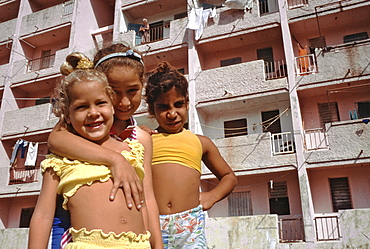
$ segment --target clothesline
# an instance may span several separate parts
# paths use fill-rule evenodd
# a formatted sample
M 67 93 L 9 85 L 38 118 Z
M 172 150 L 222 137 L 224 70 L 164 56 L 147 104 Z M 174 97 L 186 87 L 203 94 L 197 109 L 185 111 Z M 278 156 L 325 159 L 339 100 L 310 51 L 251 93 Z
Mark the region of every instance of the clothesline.
M 24 165 L 27 166 L 34 166 L 36 165 L 36 161 L 38 154 L 38 147 L 40 143 L 47 143 L 45 142 L 32 142 L 19 138 L 14 145 L 10 161 L 10 165 L 12 166 L 15 161 L 18 155 L 19 151 L 21 151 L 21 158 L 26 158 Z

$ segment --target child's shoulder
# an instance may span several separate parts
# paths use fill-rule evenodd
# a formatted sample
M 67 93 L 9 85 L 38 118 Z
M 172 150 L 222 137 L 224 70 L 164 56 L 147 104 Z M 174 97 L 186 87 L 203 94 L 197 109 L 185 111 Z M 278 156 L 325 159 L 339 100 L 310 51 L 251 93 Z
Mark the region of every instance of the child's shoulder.
M 151 137 L 151 136 L 148 132 L 144 130 L 139 127 L 136 126 L 135 128 L 136 132 L 137 139 L 138 139 L 140 143 L 145 144 L 149 142 L 150 143 L 152 142 Z

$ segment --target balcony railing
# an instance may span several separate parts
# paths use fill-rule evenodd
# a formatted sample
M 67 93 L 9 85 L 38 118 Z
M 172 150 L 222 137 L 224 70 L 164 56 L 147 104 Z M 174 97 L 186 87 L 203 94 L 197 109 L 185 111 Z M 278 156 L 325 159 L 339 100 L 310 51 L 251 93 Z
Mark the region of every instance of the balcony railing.
M 266 78 L 267 80 L 271 79 L 275 79 L 285 77 L 287 76 L 287 68 L 286 64 L 284 60 L 278 60 L 280 61 L 266 62 L 265 60 L 265 68 Z
M 341 236 L 341 235 L 339 227 L 338 217 L 336 216 L 326 216 L 324 217 L 316 217 L 314 218 L 316 230 L 316 237 L 318 241 L 323 241 L 340 240 Z
M 279 234 L 280 242 L 299 242 L 304 241 L 304 232 L 303 223 L 301 218 L 296 218 L 298 219 L 280 219 L 279 222 Z
M 300 56 L 295 58 L 295 62 L 296 70 L 297 75 L 306 75 L 317 72 L 317 69 L 315 57 L 313 54 L 309 54 L 309 55 Z
M 74 2 L 72 1 L 68 2 L 65 2 L 64 5 L 63 12 L 63 16 L 69 15 L 73 13 L 73 8 L 74 4 L 73 6 Z
M 38 181 L 39 171 L 40 171 L 40 167 L 12 167 L 11 166 L 10 171 L 9 185 L 19 184 L 36 182 Z
M 28 65 L 28 71 L 36 71 L 38 70 L 52 67 L 54 64 L 55 58 L 55 54 L 51 54 L 53 55 L 46 56 L 39 58 L 31 60 L 29 60 Z
M 293 136 L 291 132 L 284 132 L 286 133 L 281 133 L 271 134 L 272 154 L 274 155 L 285 154 L 294 153 L 295 151 L 295 147 L 293 139 Z
M 305 148 L 308 152 L 309 151 L 321 149 L 327 149 L 329 148 L 328 139 L 327 135 L 323 128 L 316 128 L 318 129 L 314 129 L 304 130 L 304 136 L 305 140 L 304 141 Z

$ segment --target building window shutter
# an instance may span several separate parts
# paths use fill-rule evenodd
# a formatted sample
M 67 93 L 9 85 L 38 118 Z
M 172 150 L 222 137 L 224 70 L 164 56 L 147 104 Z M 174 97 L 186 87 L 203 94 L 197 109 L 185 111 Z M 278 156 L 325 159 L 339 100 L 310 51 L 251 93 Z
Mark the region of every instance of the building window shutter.
M 247 120 L 245 119 L 240 119 L 236 120 L 226 121 L 224 123 L 224 132 L 225 138 L 237 136 L 248 135 L 247 126 Z
M 269 191 L 269 200 L 270 214 L 287 215 L 291 214 L 290 213 L 289 200 L 287 190 L 287 184 L 284 180 L 284 182 L 278 182 L 268 183 Z
M 340 121 L 339 116 L 339 114 L 337 104 L 336 102 L 330 102 L 326 103 L 319 103 L 318 106 L 320 119 L 322 127 L 326 128 L 325 127 L 325 123 L 328 123 Z
M 229 195 L 228 199 L 229 211 L 229 216 L 241 216 L 252 215 L 253 213 L 251 199 L 251 195 L 250 191 L 245 191 L 247 192 L 233 192 Z
M 223 60 L 220 61 L 220 66 L 222 67 L 232 65 L 241 63 L 242 61 L 241 57 L 234 57 L 236 58 L 232 58 Z
M 279 110 L 275 110 L 273 111 L 263 112 L 261 113 L 262 117 L 263 128 L 263 132 L 271 132 L 272 134 L 277 133 L 281 133 L 281 129 L 280 118 L 278 118 L 279 114 Z
M 343 39 L 344 43 L 352 42 L 357 41 L 368 39 L 368 33 L 366 32 L 359 32 L 361 33 L 357 33 L 344 36 Z
M 30 221 L 33 213 L 34 212 L 34 208 L 33 207 L 31 208 L 24 208 L 21 210 L 21 214 L 19 226 L 21 228 L 29 228 Z
M 348 178 L 347 177 L 343 177 L 341 178 L 329 178 L 331 193 L 332 198 L 333 210 L 334 212 L 338 212 L 338 210 L 351 209 L 352 209 L 352 205 L 350 191 L 349 187 Z

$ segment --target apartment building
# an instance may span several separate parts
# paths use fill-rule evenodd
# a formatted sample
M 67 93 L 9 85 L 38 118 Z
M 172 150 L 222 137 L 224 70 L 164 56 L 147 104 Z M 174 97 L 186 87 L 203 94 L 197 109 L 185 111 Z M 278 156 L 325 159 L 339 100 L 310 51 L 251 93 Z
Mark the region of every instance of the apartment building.
M 41 185 L 40 162 L 48 152 L 46 142 L 49 133 L 57 121 L 51 110 L 50 96 L 55 85 L 60 79 L 59 68 L 67 54 L 79 50 L 91 57 L 97 49 L 112 42 L 125 42 L 133 45 L 144 54 L 145 65 L 148 72 L 164 59 L 182 71 L 189 81 L 190 105 L 188 126 L 193 132 L 210 137 L 238 176 L 238 185 L 230 196 L 215 205 L 207 214 L 207 235 L 209 248 L 365 248 L 370 246 L 370 123 L 370 2 L 366 0 L 177 0 L 118 0 L 114 1 L 84 0 L 69 1 L 53 0 L 1 0 L 0 5 L 0 74 L 2 78 L 0 85 L 1 104 L 0 111 L 0 248 L 26 248 L 28 225 Z M 207 191 L 217 185 L 217 179 L 204 167 L 202 174 L 202 190 Z M 136 120 L 155 129 L 156 124 L 148 115 L 144 103 L 137 112 Z M 144 17 L 150 25 L 150 41 L 144 43 L 138 30 Z M 35 162 L 26 162 L 30 146 L 36 147 L 37 157 Z

